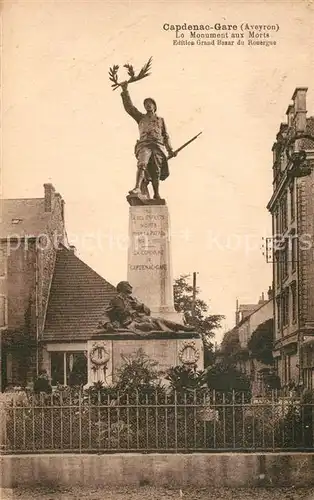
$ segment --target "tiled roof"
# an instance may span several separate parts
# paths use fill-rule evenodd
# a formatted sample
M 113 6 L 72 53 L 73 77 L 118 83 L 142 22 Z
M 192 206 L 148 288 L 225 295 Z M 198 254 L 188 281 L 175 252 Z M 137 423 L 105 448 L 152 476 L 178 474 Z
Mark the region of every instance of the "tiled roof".
M 258 306 L 259 308 L 259 304 L 240 304 L 238 310 L 238 311 L 242 311 L 255 310 Z
M 308 117 L 306 121 L 306 132 L 304 133 L 314 136 L 314 117 Z M 308 139 L 304 139 L 302 142 L 302 148 L 310 150 L 313 150 L 314 148 L 314 143 L 313 141 Z
M 37 236 L 45 232 L 49 218 L 52 214 L 44 212 L 44 198 L 34 198 L 30 199 L 3 199 L 0 203 L 0 239 L 17 236 L 21 237 L 28 236 L 28 237 Z
M 78 340 L 86 340 L 97 333 L 97 328 L 105 308 L 116 293 L 115 287 L 109 283 L 77 257 L 71 250 L 62 247 L 57 253 L 55 268 L 50 293 L 43 337 L 44 341 L 60 341 L 64 342 Z

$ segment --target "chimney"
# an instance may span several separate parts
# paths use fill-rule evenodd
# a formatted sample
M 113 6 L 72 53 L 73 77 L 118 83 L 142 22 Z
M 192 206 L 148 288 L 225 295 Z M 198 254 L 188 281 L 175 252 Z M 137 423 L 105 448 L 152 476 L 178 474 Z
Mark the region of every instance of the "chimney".
M 54 202 L 55 190 L 54 186 L 50 183 L 46 183 L 48 184 L 44 184 L 44 189 L 45 195 L 44 202 L 45 212 L 51 212 L 53 207 Z
M 271 300 L 273 297 L 273 290 L 271 286 L 270 285 L 267 293 L 268 297 L 268 300 Z
M 75 246 L 74 245 L 70 245 L 69 248 L 70 251 L 75 255 L 77 254 L 77 250 Z
M 306 94 L 308 89 L 305 86 L 296 88 L 292 97 L 293 103 L 294 101 L 295 120 L 296 132 L 305 132 L 306 128 L 306 115 L 307 111 L 306 108 Z
M 58 199 L 60 204 L 61 212 L 61 216 L 63 223 L 64 221 L 64 207 L 65 203 L 60 193 L 58 193 L 54 192 L 54 198 L 55 200 Z
M 239 321 L 239 303 L 237 298 L 236 302 L 236 306 L 235 321 L 236 325 L 238 325 Z
M 286 112 L 287 118 L 288 127 L 290 128 L 293 124 L 295 114 L 295 110 L 293 104 L 289 105 Z

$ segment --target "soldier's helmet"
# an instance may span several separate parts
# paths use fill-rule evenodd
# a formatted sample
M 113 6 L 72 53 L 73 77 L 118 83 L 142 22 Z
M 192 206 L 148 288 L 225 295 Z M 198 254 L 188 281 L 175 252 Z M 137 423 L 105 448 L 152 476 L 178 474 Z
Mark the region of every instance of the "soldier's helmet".
M 118 283 L 116 288 L 118 293 L 122 292 L 132 292 L 132 287 L 128 281 L 122 281 Z
M 151 102 L 152 102 L 155 108 L 155 113 L 157 110 L 157 106 L 156 102 L 153 98 L 147 97 L 149 98 L 145 98 L 143 103 L 145 108 L 145 103 L 150 101 Z

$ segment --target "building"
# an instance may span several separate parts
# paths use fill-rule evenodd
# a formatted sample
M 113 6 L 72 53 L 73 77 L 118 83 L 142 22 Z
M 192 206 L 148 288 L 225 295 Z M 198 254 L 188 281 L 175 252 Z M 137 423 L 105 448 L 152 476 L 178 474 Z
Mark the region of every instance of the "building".
M 273 147 L 273 193 L 267 207 L 272 216 L 271 260 L 273 265 L 274 309 L 275 327 L 275 343 L 274 354 L 278 374 L 284 387 L 292 382 L 314 388 L 314 358 L 313 354 L 314 336 L 314 263 L 313 256 L 314 212 L 314 172 L 307 168 L 313 166 L 314 154 L 314 143 L 309 136 L 314 136 L 314 117 L 307 117 L 307 107 L 306 102 L 307 88 L 299 87 L 294 92 L 286 113 L 287 119 L 285 123 L 281 123 Z M 303 155 L 302 169 L 295 161 Z M 297 154 L 302 150 L 306 152 Z
M 51 376 L 53 383 L 67 384 L 77 373 L 87 373 L 86 342 L 92 332 L 96 331 L 104 308 L 115 294 L 115 288 L 78 258 L 73 247 L 69 245 L 66 234 L 64 214 L 64 201 L 51 184 L 44 184 L 44 198 L 28 199 L 6 199 L 1 202 L 0 248 L 0 322 L 1 344 L 1 390 L 11 385 L 25 385 L 32 381 L 40 369 L 46 369 Z
M 249 341 L 253 333 L 257 327 L 273 317 L 272 298 L 272 292 L 271 287 L 268 291 L 268 295 L 265 301 L 264 292 L 256 305 L 250 305 L 250 309 L 247 305 L 240 305 L 237 310 L 237 312 L 240 316 L 236 324 L 239 334 L 239 342 L 242 349 L 246 349 Z M 245 311 L 244 315 L 240 315 L 242 311 Z
M 252 385 L 252 391 L 255 396 L 262 393 L 264 389 L 264 373 L 269 372 L 272 365 L 267 364 L 256 358 L 256 355 L 249 350 L 249 341 L 260 326 L 265 326 L 272 331 L 273 327 L 273 306 L 272 291 L 270 287 L 268 294 L 267 300 L 264 299 L 264 293 L 255 308 L 240 321 L 237 326 L 238 331 L 240 352 L 246 352 L 248 356 L 243 356 L 243 359 L 240 363 L 240 368 L 250 377 Z M 265 344 L 267 342 L 265 338 Z
M 225 334 L 221 347 L 221 351 L 234 362 L 241 371 L 249 376 L 251 380 L 253 393 L 256 394 L 263 390 L 263 379 L 262 374 L 266 367 L 269 371 L 269 365 L 265 367 L 265 364 L 254 359 L 248 348 L 249 341 L 258 327 L 273 319 L 273 293 L 270 286 L 266 299 L 263 292 L 259 300 L 256 304 L 242 304 L 236 303 L 235 326 Z

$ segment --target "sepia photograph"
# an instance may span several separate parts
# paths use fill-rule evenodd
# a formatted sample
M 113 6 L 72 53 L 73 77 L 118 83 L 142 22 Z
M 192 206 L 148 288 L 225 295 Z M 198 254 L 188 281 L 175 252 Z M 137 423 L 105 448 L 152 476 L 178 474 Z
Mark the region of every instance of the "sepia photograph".
M 89 500 L 243 499 L 314 500 L 314 0 L 70 0 L 1 0 L 0 313 L 0 499 Z

